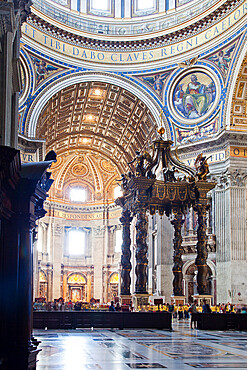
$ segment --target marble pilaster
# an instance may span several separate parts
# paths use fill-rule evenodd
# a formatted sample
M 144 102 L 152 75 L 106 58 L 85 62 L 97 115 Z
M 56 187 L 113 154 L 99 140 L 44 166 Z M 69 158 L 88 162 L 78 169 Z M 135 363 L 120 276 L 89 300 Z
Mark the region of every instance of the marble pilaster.
M 96 299 L 100 299 L 102 302 L 103 294 L 103 280 L 102 261 L 104 261 L 104 242 L 106 227 L 101 225 L 102 226 L 96 226 L 92 228 L 93 235 L 92 236 L 94 243 L 92 250 L 93 254 L 94 276 L 94 288 L 93 297 Z
M 63 245 L 64 237 L 64 228 L 57 224 L 52 224 L 52 238 L 51 242 L 53 261 L 53 290 L 52 299 L 57 299 L 62 296 L 62 292 L 61 285 L 62 287 L 61 274 L 62 254 L 63 250 L 60 245 Z

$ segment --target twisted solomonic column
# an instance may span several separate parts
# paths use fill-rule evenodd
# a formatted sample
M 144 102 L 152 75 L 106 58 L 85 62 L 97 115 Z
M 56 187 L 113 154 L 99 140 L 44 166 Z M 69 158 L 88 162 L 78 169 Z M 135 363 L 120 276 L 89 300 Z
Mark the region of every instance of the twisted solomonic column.
M 136 264 L 135 271 L 136 275 L 135 294 L 147 294 L 147 266 L 148 262 L 147 255 L 148 248 L 146 238 L 147 240 L 147 227 L 146 212 L 144 207 L 140 207 L 137 213 L 136 232 L 136 251 L 135 255 L 136 259 Z
M 182 256 L 183 252 L 182 243 L 182 239 L 181 230 L 184 223 L 184 220 L 182 211 L 180 209 L 175 212 L 174 213 L 174 218 L 171 222 L 171 223 L 174 227 L 174 235 L 173 244 L 174 248 L 173 261 L 174 262 L 173 269 L 174 278 L 173 281 L 173 295 L 176 296 L 183 296 L 183 289 L 182 282 L 183 278 L 182 269 L 183 265 Z
M 132 218 L 130 215 L 130 210 L 126 210 L 122 209 L 122 215 L 120 219 L 120 221 L 123 227 L 123 240 L 121 248 L 122 249 L 121 262 L 121 295 L 130 295 L 130 287 L 131 281 L 130 272 L 132 267 L 131 262 L 131 252 L 130 247 L 131 243 L 130 232 L 130 224 L 132 220 Z
M 207 280 L 208 271 L 207 260 L 208 255 L 207 248 L 207 212 L 210 205 L 204 204 L 198 204 L 193 207 L 196 212 L 197 212 L 198 218 L 197 241 L 197 256 L 195 262 L 198 271 L 197 278 L 197 287 L 199 295 L 209 295 L 209 288 Z

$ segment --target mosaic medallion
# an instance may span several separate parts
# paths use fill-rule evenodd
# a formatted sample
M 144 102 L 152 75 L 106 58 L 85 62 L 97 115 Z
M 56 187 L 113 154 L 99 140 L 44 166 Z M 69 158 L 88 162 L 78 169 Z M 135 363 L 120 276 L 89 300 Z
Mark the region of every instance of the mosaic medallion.
M 194 120 L 202 118 L 208 113 L 213 106 L 215 102 L 216 98 L 216 88 L 215 84 L 213 80 L 207 73 L 203 72 L 192 72 L 194 73 L 189 73 L 181 77 L 177 82 L 173 91 L 172 101 L 173 107 L 178 116 L 191 120 Z

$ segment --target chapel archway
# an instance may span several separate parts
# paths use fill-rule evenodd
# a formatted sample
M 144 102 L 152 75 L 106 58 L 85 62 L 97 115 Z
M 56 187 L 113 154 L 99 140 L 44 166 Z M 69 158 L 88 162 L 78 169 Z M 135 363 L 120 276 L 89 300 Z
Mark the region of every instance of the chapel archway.
M 194 298 L 193 297 L 198 294 L 197 287 L 197 268 L 194 262 L 190 261 L 187 265 L 185 265 L 183 270 L 184 272 L 184 289 L 185 295 L 187 299 L 185 300 L 189 303 L 192 303 Z M 207 262 L 208 273 L 207 271 L 207 280 L 209 289 L 209 295 L 211 295 L 214 297 L 215 288 L 214 285 L 214 273 Z
M 117 272 L 115 272 L 110 275 L 108 285 L 109 283 L 109 289 L 108 302 L 113 301 L 111 300 L 116 301 L 119 296 L 119 273 Z
M 73 302 L 81 301 L 85 302 L 86 300 L 86 292 L 87 282 L 86 278 L 83 274 L 79 273 L 73 273 L 68 276 L 67 281 L 68 291 L 68 295 L 69 299 Z
M 230 119 L 230 129 L 240 131 L 246 131 L 247 127 L 247 123 L 246 116 L 247 108 L 246 104 L 247 96 L 247 53 L 245 56 L 241 64 L 236 81 L 234 88 L 231 104 Z

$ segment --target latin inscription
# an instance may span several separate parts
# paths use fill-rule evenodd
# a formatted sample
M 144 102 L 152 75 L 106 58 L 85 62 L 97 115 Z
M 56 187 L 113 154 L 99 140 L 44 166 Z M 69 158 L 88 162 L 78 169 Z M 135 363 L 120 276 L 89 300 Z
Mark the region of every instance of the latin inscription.
M 81 47 L 74 46 L 68 43 L 63 42 L 44 34 L 39 30 L 34 28 L 28 24 L 24 23 L 22 27 L 22 31 L 24 35 L 53 50 L 81 60 L 99 63 L 116 64 L 129 64 L 142 63 L 165 59 L 172 56 L 191 50 L 196 47 L 200 46 L 213 39 L 230 28 L 240 20 L 247 12 L 247 0 L 237 9 L 225 19 L 212 27 L 191 38 L 178 43 L 161 48 L 154 49 L 149 51 L 131 52 L 107 52 L 85 49 Z

